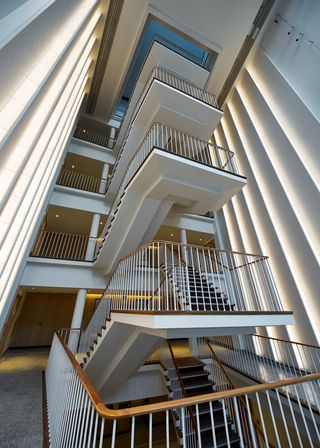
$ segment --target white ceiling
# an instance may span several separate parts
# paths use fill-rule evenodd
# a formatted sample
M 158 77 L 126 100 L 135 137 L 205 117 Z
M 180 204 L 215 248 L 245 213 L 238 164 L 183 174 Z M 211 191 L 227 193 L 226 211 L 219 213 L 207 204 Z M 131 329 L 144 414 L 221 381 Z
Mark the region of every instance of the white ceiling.
M 219 56 L 207 86 L 207 90 L 217 95 L 220 91 L 232 66 L 246 36 L 250 31 L 252 23 L 261 5 L 262 0 L 200 0 L 196 2 L 192 0 L 125 0 L 98 98 L 95 114 L 100 120 L 108 120 L 118 98 L 133 55 L 148 14 L 151 13 L 206 46 L 219 53 Z

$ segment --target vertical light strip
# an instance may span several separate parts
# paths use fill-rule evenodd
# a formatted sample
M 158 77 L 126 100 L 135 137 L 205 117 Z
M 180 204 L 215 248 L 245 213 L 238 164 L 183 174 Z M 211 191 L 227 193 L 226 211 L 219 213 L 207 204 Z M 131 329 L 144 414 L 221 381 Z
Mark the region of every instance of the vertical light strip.
M 14 222 L 11 226 L 3 245 L 1 249 L 1 263 L 3 267 L 7 265 L 8 259 L 11 255 L 13 247 L 12 246 L 15 242 L 17 237 L 20 233 L 20 228 L 23 223 L 25 218 L 34 208 L 33 199 L 39 187 L 38 181 L 41 177 L 41 173 L 46 170 L 51 157 L 54 152 L 55 138 L 53 137 L 58 135 L 59 127 L 59 123 L 61 123 L 61 118 L 67 114 L 63 111 L 67 108 L 73 96 L 74 91 L 79 84 L 83 82 L 83 79 L 89 67 L 91 61 L 89 59 L 83 68 L 83 72 L 79 78 L 75 76 L 74 83 L 69 85 L 68 89 L 65 93 L 65 97 L 66 101 L 61 101 L 60 107 L 57 107 L 51 118 L 48 128 L 45 128 L 46 137 L 44 142 L 45 148 L 42 159 L 33 176 L 30 184 L 24 194 L 23 202 L 18 214 Z M 52 133 L 53 128 L 54 132 Z
M 10 130 L 21 117 L 28 104 L 33 98 L 47 80 L 55 66 L 66 49 L 74 40 L 78 32 L 82 27 L 90 12 L 96 4 L 98 0 L 86 0 L 80 5 L 67 23 L 63 27 L 63 32 L 59 35 L 37 63 L 33 69 L 19 87 L 14 95 L 2 109 L 0 112 L 0 146 Z
M 51 134 L 55 128 L 55 122 L 54 117 L 58 115 L 52 110 L 50 110 L 50 116 L 35 147 L 33 149 L 28 161 L 25 164 L 20 174 L 20 177 L 5 205 L 0 216 L 0 222 L 7 225 L 7 227 L 2 226 L 2 237 L 0 242 L 3 243 L 12 226 L 14 217 L 18 210 L 20 214 L 24 212 L 27 213 L 28 210 L 21 210 L 21 201 L 23 201 L 29 184 L 35 175 L 38 164 L 46 150 Z M 95 41 L 93 36 L 88 44 L 88 45 L 70 79 L 70 83 L 75 82 L 82 69 Z M 63 94 L 64 98 L 65 103 L 72 90 L 72 84 L 69 84 L 65 89 Z M 59 108 L 62 112 L 64 107 L 62 102 Z M 52 100 L 48 97 L 48 101 Z
M 68 81 L 68 79 L 74 71 L 79 58 L 82 53 L 87 53 L 91 51 L 92 45 L 87 45 L 86 51 L 84 49 L 87 42 L 94 30 L 100 17 L 100 13 L 96 12 L 80 36 L 73 49 L 66 59 L 59 71 L 58 74 L 41 101 L 37 106 L 36 112 L 31 114 L 31 119 L 24 130 L 19 131 L 21 135 L 16 144 L 11 147 L 3 165 L 0 169 L 1 177 L 5 179 L 7 187 L 0 192 L 0 202 L 3 203 L 16 179 L 19 176 L 21 167 L 23 167 L 30 156 L 30 151 L 35 141 L 37 141 L 41 128 L 50 117 L 52 109 L 60 95 L 60 91 Z
M 317 247 L 319 247 L 319 237 L 318 226 L 312 225 L 315 224 L 309 221 L 307 213 L 302 209 L 304 204 L 301 204 L 301 198 L 298 200 L 292 189 L 291 183 L 287 176 L 286 170 L 282 166 L 282 165 L 278 160 L 279 158 L 277 152 L 274 148 L 272 143 L 265 130 L 265 124 L 261 123 L 257 120 L 255 112 L 252 108 L 245 91 L 240 84 L 238 91 L 242 102 L 249 116 L 253 126 L 255 128 L 261 142 L 265 149 L 265 153 L 269 160 L 274 172 L 278 179 L 281 185 L 294 214 L 295 214 L 303 232 L 315 257 L 318 257 Z M 295 179 L 295 183 L 299 180 Z
M 34 213 L 29 213 L 24 222 L 23 227 L 15 243 L 15 248 L 7 266 L 0 279 L 0 292 L 2 295 L 2 299 L 0 303 L 0 329 L 6 319 L 6 315 L 9 310 L 11 299 L 10 294 L 13 294 L 12 288 L 14 287 L 16 279 L 16 275 L 25 257 L 25 250 L 28 249 L 29 242 L 34 232 L 34 228 L 40 216 L 44 202 L 46 201 L 46 197 L 56 170 L 65 148 L 71 130 L 78 113 L 84 94 L 83 90 L 86 84 L 87 78 L 85 77 L 83 82 L 80 87 L 78 94 L 71 111 L 67 108 L 66 118 L 61 125 L 63 129 L 57 129 L 62 137 L 58 146 L 56 146 L 56 157 L 51 157 L 51 162 L 44 174 L 42 181 L 43 188 L 39 188 L 33 200 L 33 205 Z
M 298 274 L 295 269 L 294 269 L 290 260 L 290 249 L 287 244 L 284 247 L 284 239 L 282 230 L 275 214 L 272 202 L 272 198 L 270 198 L 264 181 L 264 177 L 255 161 L 253 150 L 249 142 L 246 138 L 246 131 L 240 124 L 238 117 L 238 112 L 231 101 L 228 105 L 231 116 L 236 128 L 243 147 L 245 148 L 246 157 L 251 169 L 254 174 L 262 196 L 265 203 L 265 207 L 273 224 L 274 229 L 278 235 L 280 243 L 283 253 L 287 254 L 287 258 L 288 266 L 294 278 L 299 278 Z M 304 301 L 304 306 L 315 335 L 318 335 L 316 330 L 317 326 L 312 313 L 308 304 Z M 307 297 L 304 289 L 299 281 L 295 284 L 300 293 L 301 297 Z M 263 247 L 268 247 L 263 237 L 263 226 L 259 225 L 255 228 L 262 230 L 259 232 Z M 286 296 L 278 277 L 276 284 L 277 283 L 279 289 L 282 290 L 281 296 L 284 300 Z M 289 301 L 285 305 L 287 308 L 291 305 Z M 277 277 L 277 272 L 273 269 L 275 277 Z M 292 330 L 288 326 L 288 330 L 292 335 Z M 229 221 L 228 227 L 230 227 L 230 218 L 226 217 Z M 230 140 L 230 138 L 226 134 L 227 139 Z M 270 261 L 272 265 L 272 260 L 270 260 Z

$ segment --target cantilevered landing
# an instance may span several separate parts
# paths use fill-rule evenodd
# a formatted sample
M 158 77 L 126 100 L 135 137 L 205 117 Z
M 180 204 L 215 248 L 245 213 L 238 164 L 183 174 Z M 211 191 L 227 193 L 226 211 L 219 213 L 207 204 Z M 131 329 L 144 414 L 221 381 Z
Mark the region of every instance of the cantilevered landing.
M 223 205 L 246 184 L 246 179 L 241 176 L 188 159 L 166 151 L 154 148 L 126 188 L 122 195 L 112 220 L 108 226 L 105 239 L 99 250 L 95 266 L 102 269 L 107 273 L 112 271 L 117 261 L 132 251 L 138 246 L 153 239 L 157 231 L 165 219 L 173 204 L 183 212 L 203 214 L 210 210 L 217 210 Z
M 122 312 L 112 312 L 112 320 L 106 324 L 106 329 L 102 330 L 90 352 L 84 365 L 85 370 L 96 389 L 104 395 L 108 391 L 115 391 L 132 375 L 137 371 L 163 339 L 240 334 L 252 333 L 257 326 L 280 325 L 289 325 L 294 323 L 292 312 L 174 312 L 145 312 L 141 311 L 131 312 L 126 311 Z
M 154 67 L 159 66 L 170 71 L 183 79 L 188 81 L 200 88 L 204 89 L 210 73 L 209 71 L 180 55 L 158 42 L 154 41 L 142 68 L 132 94 L 118 137 L 116 146 L 120 147 L 121 146 L 137 102 L 150 76 Z
M 148 89 L 144 94 L 143 100 L 134 113 L 134 120 L 128 133 L 125 142 L 118 159 L 114 168 L 114 173 L 109 186 L 109 193 L 116 193 L 129 161 L 146 134 L 148 129 L 155 123 L 159 122 L 203 140 L 207 141 L 210 139 L 212 132 L 216 127 L 223 115 L 221 110 L 205 102 L 205 91 L 203 95 L 204 99 L 199 99 L 172 86 L 167 84 L 163 81 L 154 78 Z

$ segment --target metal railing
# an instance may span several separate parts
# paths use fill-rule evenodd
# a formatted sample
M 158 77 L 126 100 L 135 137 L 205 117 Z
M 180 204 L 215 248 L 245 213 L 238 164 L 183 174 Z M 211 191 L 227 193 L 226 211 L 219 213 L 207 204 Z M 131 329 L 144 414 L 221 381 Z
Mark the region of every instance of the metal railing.
M 153 42 L 157 42 L 171 50 L 187 59 L 205 69 L 209 71 L 212 67 L 208 65 L 210 64 L 209 57 L 209 53 L 206 51 L 202 57 L 198 57 L 189 51 L 179 46 L 175 43 L 169 40 L 162 36 L 155 34 L 152 41 L 151 46 L 152 47 Z
M 30 256 L 35 257 L 70 260 L 79 261 L 93 261 L 91 260 L 86 260 L 86 253 L 89 240 L 93 240 L 91 236 L 85 235 L 80 235 L 49 231 L 40 231 L 35 242 Z
M 85 128 L 81 126 L 77 126 L 77 127 L 74 133 L 74 137 L 91 143 L 111 149 L 113 148 L 115 142 L 115 138 L 109 138 L 111 137 L 107 134 L 91 130 L 92 129 Z
M 152 83 L 156 80 L 160 81 L 194 98 L 211 106 L 216 108 L 218 107 L 216 97 L 215 95 L 201 88 L 187 80 L 170 71 L 159 66 L 155 66 L 152 70 L 140 96 L 135 106 L 132 116 L 131 121 L 133 121 Z
M 205 165 L 217 168 L 238 175 L 238 171 L 233 152 L 194 137 L 159 123 L 155 123 L 151 128 L 130 161 L 112 205 L 102 234 L 103 238 L 107 237 L 111 230 L 114 216 L 124 200 L 124 196 L 128 185 L 148 156 L 154 148 L 158 148 Z M 97 247 L 98 252 L 100 247 Z
M 270 384 L 257 385 L 192 397 L 117 410 L 107 408 L 65 343 L 55 335 L 49 357 L 46 373 L 47 406 L 49 441 L 50 447 L 107 446 L 127 446 L 134 447 L 137 441 L 144 446 L 159 446 L 159 442 L 167 447 L 176 446 L 176 439 L 172 435 L 170 416 L 170 410 L 178 409 L 182 417 L 181 436 L 181 446 L 188 447 L 188 434 L 186 426 L 187 407 L 192 407 L 198 425 L 196 435 L 199 448 L 210 439 L 213 447 L 221 438 L 221 430 L 225 433 L 227 447 L 234 441 L 229 439 L 229 423 L 225 410 L 223 422 L 216 421 L 214 409 L 218 406 L 226 410 L 229 402 L 233 403 L 233 419 L 238 438 L 236 442 L 242 448 L 246 447 L 243 427 L 238 402 L 239 396 L 246 403 L 248 411 L 251 403 L 255 418 L 261 422 L 262 437 L 253 424 L 251 412 L 247 411 L 248 429 L 252 447 L 265 446 L 287 447 L 300 446 L 318 447 L 320 442 L 318 423 L 319 415 L 319 398 L 315 389 L 319 387 L 320 373 L 280 381 Z M 304 401 L 307 405 L 303 406 L 299 397 L 294 401 L 288 391 L 288 387 L 299 387 L 305 392 Z M 200 417 L 203 406 L 210 411 L 210 426 Z M 123 431 L 124 427 L 128 429 L 124 439 Z M 310 390 L 312 394 L 312 402 L 310 398 Z M 279 393 L 280 387 L 283 395 Z
M 107 179 L 103 179 L 95 176 L 90 175 L 73 170 L 62 168 L 60 172 L 59 176 L 57 180 L 57 184 L 60 185 L 91 192 L 100 193 L 100 189 L 101 179 L 107 181 Z
M 119 262 L 111 278 L 108 283 L 103 297 L 112 299 L 112 310 L 177 311 L 230 311 L 278 312 L 283 310 L 270 270 L 267 257 L 228 251 L 199 246 L 161 241 L 154 241 L 149 244 L 142 246 Z
M 132 125 L 149 89 L 153 82 L 157 80 L 170 86 L 200 101 L 213 107 L 218 108 L 216 96 L 211 93 L 204 90 L 192 83 L 161 67 L 157 66 L 152 69 L 152 70 L 146 83 L 134 107 L 129 121 L 125 136 L 119 152 L 115 162 L 109 182 L 110 183 L 117 169 L 120 159 L 125 147 L 128 136 L 129 136 Z M 132 94 L 125 114 L 123 118 L 123 124 L 130 109 L 130 105 L 134 94 Z
M 172 398 L 174 400 L 183 398 L 187 398 L 187 394 L 178 366 L 171 344 L 169 340 L 167 340 L 168 353 L 165 360 L 163 360 L 164 365 L 166 369 L 166 374 L 168 378 L 170 386 Z M 173 411 L 177 417 L 178 422 L 176 422 L 177 426 L 185 425 L 185 431 L 188 436 L 186 439 L 186 446 L 189 448 L 197 448 L 197 435 L 198 427 L 197 423 L 196 418 L 191 407 L 186 407 L 186 415 L 182 416 L 181 409 L 178 408 Z M 184 416 L 184 422 L 181 421 Z M 178 438 L 179 436 L 178 432 L 177 434 Z
M 85 330 L 81 335 L 78 351 L 79 355 L 84 355 L 92 349 L 94 342 L 97 337 L 98 333 L 105 327 L 106 323 L 110 320 L 111 312 L 111 307 L 112 301 L 109 299 L 101 299 L 95 311 L 93 316 Z
M 197 356 L 204 362 L 207 371 L 214 384 L 215 391 L 219 392 L 238 388 L 235 383 L 226 370 L 211 345 L 209 339 L 205 337 L 197 338 L 198 353 Z M 238 399 L 238 408 L 240 416 L 240 420 L 242 423 L 243 435 L 245 446 L 251 447 L 252 441 L 250 435 L 250 431 L 248 417 L 248 413 L 250 411 L 252 423 L 267 447 L 274 448 L 272 444 L 268 443 L 264 440 L 264 436 L 259 425 L 259 422 L 255 420 L 255 416 L 251 407 L 248 408 L 245 401 L 241 395 Z M 227 409 L 232 421 L 235 421 L 235 414 L 233 402 L 230 400 L 227 401 Z
M 276 381 L 280 379 L 307 375 L 307 374 L 320 372 L 320 347 L 274 338 L 252 334 L 250 335 L 211 337 L 210 341 L 213 346 L 217 348 L 219 359 L 226 365 L 242 373 L 259 382 L 269 382 Z

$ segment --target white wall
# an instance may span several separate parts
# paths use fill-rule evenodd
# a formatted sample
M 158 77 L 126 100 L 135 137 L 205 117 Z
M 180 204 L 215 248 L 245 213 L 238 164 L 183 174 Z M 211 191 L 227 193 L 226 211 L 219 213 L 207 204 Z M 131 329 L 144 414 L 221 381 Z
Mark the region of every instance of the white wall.
M 35 19 L 28 26 L 13 36 L 7 45 L 1 51 L 0 139 L 0 166 L 1 180 L 0 199 L 1 203 L 0 224 L 0 333 L 8 315 L 29 250 L 45 208 L 68 144 L 72 130 L 92 74 L 93 63 L 97 42 L 97 29 L 102 19 L 102 11 L 97 0 L 83 0 L 69 3 L 58 1 L 53 4 L 52 19 L 47 9 Z
M 217 144 L 226 145 L 235 152 L 240 171 L 247 175 L 249 184 L 216 215 L 222 245 L 249 252 L 262 252 L 270 257 L 271 268 L 285 308 L 295 312 L 296 326 L 287 328 L 288 334 L 292 339 L 318 344 L 320 337 L 320 318 L 318 300 L 320 285 L 319 257 L 320 243 L 319 237 L 320 207 L 319 185 L 320 163 L 319 148 L 320 130 L 317 118 L 320 111 L 318 77 L 320 69 L 320 53 L 303 42 L 297 43 L 287 34 L 288 29 L 284 23 L 275 24 L 272 19 L 254 58 L 247 64 L 242 77 L 238 80 L 233 94 L 227 102 L 223 119 L 215 134 Z M 320 2 L 308 0 L 300 1 L 293 0 L 282 3 L 282 15 L 312 38 L 320 42 L 320 29 L 316 26 L 320 19 Z M 284 331 L 274 330 L 275 335 L 286 336 Z

